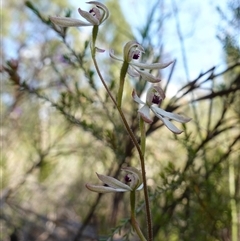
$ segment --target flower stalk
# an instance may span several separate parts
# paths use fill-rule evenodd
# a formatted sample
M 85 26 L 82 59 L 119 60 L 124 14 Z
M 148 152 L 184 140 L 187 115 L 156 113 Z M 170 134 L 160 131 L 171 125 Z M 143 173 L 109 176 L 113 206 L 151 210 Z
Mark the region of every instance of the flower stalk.
M 141 241 L 147 241 L 140 228 L 139 227 L 139 226 L 136 220 L 135 211 L 135 203 L 136 195 L 135 191 L 131 192 L 130 191 L 130 196 L 131 212 L 131 223 L 134 229 Z
M 91 46 L 92 50 L 91 48 L 92 54 L 95 58 L 96 51 L 95 44 L 96 46 L 96 41 L 98 33 L 98 28 L 99 30 L 98 25 L 94 25 L 96 26 L 93 26 L 92 31 L 92 45 Z
M 145 155 L 146 139 L 145 123 L 143 119 L 142 118 L 141 116 L 139 119 L 139 124 L 141 136 L 141 150 L 143 154 L 143 156 Z
M 118 92 L 117 97 L 117 103 L 119 108 L 121 108 L 122 100 L 123 93 L 125 80 L 126 75 L 128 70 L 129 64 L 125 61 L 124 60 L 120 73 L 120 80 Z
M 140 146 L 141 144 L 141 150 L 143 157 L 144 161 L 142 162 L 141 163 L 142 175 L 144 186 L 144 187 L 145 207 L 147 216 L 147 223 L 148 229 L 147 227 L 148 233 L 148 238 L 149 240 L 153 240 L 152 225 L 151 211 L 150 207 L 149 196 L 148 192 L 146 176 L 145 163 L 145 156 L 146 140 L 146 136 L 145 123 L 141 116 L 139 119 L 139 124 L 141 136 L 140 135 L 141 141 Z

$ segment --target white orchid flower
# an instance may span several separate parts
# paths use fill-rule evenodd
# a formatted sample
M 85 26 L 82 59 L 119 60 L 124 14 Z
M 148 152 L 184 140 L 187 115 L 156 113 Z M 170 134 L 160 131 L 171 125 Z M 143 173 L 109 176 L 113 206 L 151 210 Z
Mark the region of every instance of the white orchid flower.
M 51 16 L 50 19 L 52 22 L 54 24 L 61 27 L 75 27 L 90 26 L 99 25 L 103 23 L 109 16 L 109 12 L 106 6 L 103 4 L 99 2 L 95 1 L 88 1 L 90 2 L 86 2 L 86 3 L 95 5 L 89 12 L 85 11 L 80 8 L 78 10 L 79 13 L 87 22 L 80 20 L 72 18 L 66 17 L 55 17 Z
M 144 121 L 150 124 L 152 123 L 152 120 L 150 114 L 150 110 L 160 119 L 169 130 L 176 134 L 181 134 L 182 130 L 178 129 L 170 120 L 174 120 L 181 123 L 186 123 L 188 122 L 192 119 L 181 115 L 169 112 L 166 111 L 158 107 L 159 105 L 165 97 L 165 95 L 163 91 L 160 86 L 152 86 L 150 89 L 149 87 L 146 98 L 146 103 L 143 102 L 137 95 L 135 90 L 133 90 L 132 95 L 134 101 L 138 103 L 143 105 L 138 111 Z
M 165 68 L 174 62 L 172 61 L 163 64 L 161 63 L 157 63 L 149 64 L 137 62 L 141 56 L 142 53 L 144 53 L 144 49 L 140 44 L 135 41 L 129 41 L 129 42 L 125 44 L 123 51 L 123 61 L 122 59 L 115 56 L 113 50 L 110 50 L 110 54 L 109 52 L 110 57 L 114 59 L 115 60 L 125 62 L 129 64 L 128 73 L 129 75 L 133 77 L 137 77 L 141 76 L 144 79 L 152 83 L 156 83 L 161 81 L 161 79 L 155 77 L 151 74 L 145 71 L 139 70 L 142 69 L 152 69 L 150 70 L 157 69 L 161 69 Z
M 119 192 L 124 192 L 140 190 L 143 188 L 142 180 L 142 176 L 140 171 L 133 167 L 132 167 L 121 168 L 128 173 L 125 177 L 125 183 L 122 182 L 110 176 L 108 176 L 102 175 L 97 173 L 98 178 L 105 184 L 104 186 L 100 185 L 98 185 L 86 184 L 86 187 L 90 190 L 94 192 L 102 193 Z

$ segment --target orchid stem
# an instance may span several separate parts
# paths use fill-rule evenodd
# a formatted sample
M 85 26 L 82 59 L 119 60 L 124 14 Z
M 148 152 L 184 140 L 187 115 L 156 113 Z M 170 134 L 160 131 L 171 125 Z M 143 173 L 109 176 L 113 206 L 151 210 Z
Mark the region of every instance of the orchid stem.
M 122 101 L 122 97 L 124 88 L 125 79 L 129 65 L 126 61 L 124 61 L 121 69 L 120 76 L 120 82 L 118 91 L 117 100 L 118 107 L 121 108 Z
M 135 231 L 139 237 L 141 241 L 147 241 L 142 232 L 136 220 L 135 213 L 135 199 L 136 199 L 135 195 L 135 191 L 131 191 L 133 192 L 130 192 L 130 196 L 131 212 L 131 223 Z
M 141 136 L 141 149 L 143 156 L 145 155 L 146 139 L 145 123 L 143 119 L 140 117 L 139 124 Z
M 141 152 L 143 156 L 143 161 L 141 161 L 142 176 L 143 180 L 145 201 L 147 217 L 148 231 L 148 236 L 149 240 L 153 240 L 152 226 L 151 211 L 149 201 L 149 197 L 148 193 L 146 177 L 145 162 L 145 155 L 146 139 L 146 135 L 145 124 L 144 120 L 140 117 L 139 124 L 141 136 Z
M 98 27 L 99 26 L 95 25 L 92 30 L 92 51 L 91 49 L 92 53 L 92 56 L 96 57 L 95 56 L 95 51 L 96 53 L 95 46 L 95 45 L 98 33 Z

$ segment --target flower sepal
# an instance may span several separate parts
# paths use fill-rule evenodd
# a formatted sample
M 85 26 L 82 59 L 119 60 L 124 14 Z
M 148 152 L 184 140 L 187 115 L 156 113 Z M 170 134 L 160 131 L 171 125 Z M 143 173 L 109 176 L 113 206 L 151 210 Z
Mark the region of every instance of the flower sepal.
M 78 27 L 85 26 L 89 26 L 93 25 L 91 23 L 87 23 L 83 21 L 77 19 L 66 17 L 55 17 L 51 16 L 49 17 L 52 23 L 61 27 Z
M 103 4 L 99 2 L 95 1 L 86 2 L 89 4 L 94 4 L 95 6 L 89 12 L 85 11 L 80 8 L 78 10 L 79 13 L 87 22 L 80 20 L 68 17 L 55 17 L 51 16 L 49 17 L 52 23 L 61 27 L 75 27 L 94 26 L 99 25 L 103 23 L 109 16 L 109 12 L 107 7 Z

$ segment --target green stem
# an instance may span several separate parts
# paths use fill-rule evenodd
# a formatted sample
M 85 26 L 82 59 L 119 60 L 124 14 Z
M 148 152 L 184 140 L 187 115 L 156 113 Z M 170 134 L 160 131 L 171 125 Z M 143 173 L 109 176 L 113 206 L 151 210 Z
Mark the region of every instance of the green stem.
M 145 161 L 141 161 L 142 177 L 143 179 L 145 202 L 147 216 L 148 234 L 149 241 L 152 240 L 153 240 L 152 226 L 151 211 L 150 207 L 148 191 L 147 186 L 146 174 L 145 165 Z M 144 120 L 140 117 L 139 124 L 141 137 L 141 152 L 143 156 L 143 160 L 145 160 L 145 156 L 146 140 L 146 135 L 145 124 Z
M 126 61 L 124 61 L 120 72 L 120 82 L 118 91 L 117 100 L 118 107 L 121 108 L 122 101 L 122 97 L 124 88 L 125 79 L 129 65 Z
M 135 213 L 135 191 L 131 191 L 133 192 L 130 192 L 130 196 L 131 212 L 131 223 L 135 231 L 139 237 L 141 241 L 147 241 L 142 232 L 136 220 Z
M 95 56 L 95 51 L 96 53 L 95 46 L 95 45 L 98 33 L 98 25 L 94 25 L 92 31 L 92 47 L 91 52 L 92 50 L 92 56 L 96 57 Z
M 140 117 L 139 124 L 141 136 L 141 150 L 143 154 L 143 156 L 145 155 L 146 139 L 145 123 L 143 119 Z

